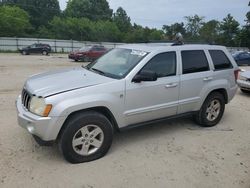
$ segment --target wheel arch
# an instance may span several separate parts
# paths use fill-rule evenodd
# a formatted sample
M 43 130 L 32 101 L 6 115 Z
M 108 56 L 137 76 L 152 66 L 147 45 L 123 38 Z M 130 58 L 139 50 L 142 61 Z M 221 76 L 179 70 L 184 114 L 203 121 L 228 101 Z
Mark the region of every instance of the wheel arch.
M 67 123 L 72 117 L 85 112 L 89 111 L 93 111 L 103 114 L 111 123 L 115 131 L 119 131 L 120 130 L 118 126 L 117 122 L 113 114 L 107 107 L 101 106 L 96 106 L 98 107 L 94 107 L 80 110 L 75 111 L 70 113 L 64 122 L 59 132 L 56 140 L 60 139 L 61 136 L 63 132 L 66 127 Z
M 215 92 L 221 93 L 223 96 L 225 100 L 225 104 L 227 104 L 229 102 L 228 99 L 228 94 L 226 89 L 224 88 L 217 88 L 219 89 L 215 89 L 208 93 L 207 97 L 211 94 Z

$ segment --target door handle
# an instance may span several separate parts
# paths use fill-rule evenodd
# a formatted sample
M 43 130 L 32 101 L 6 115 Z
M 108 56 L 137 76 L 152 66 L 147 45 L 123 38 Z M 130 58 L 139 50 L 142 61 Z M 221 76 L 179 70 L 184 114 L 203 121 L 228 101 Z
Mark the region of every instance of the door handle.
M 166 85 L 165 84 L 165 88 L 173 88 L 178 86 L 178 84 L 176 83 L 171 83 Z
M 213 77 L 207 77 L 203 79 L 205 81 L 209 81 L 213 80 Z

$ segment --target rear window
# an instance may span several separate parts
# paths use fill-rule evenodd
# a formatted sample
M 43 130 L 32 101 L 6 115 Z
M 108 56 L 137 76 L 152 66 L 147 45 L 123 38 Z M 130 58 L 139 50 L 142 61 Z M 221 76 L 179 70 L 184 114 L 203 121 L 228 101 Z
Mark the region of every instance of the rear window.
M 230 61 L 223 51 L 219 50 L 209 50 L 210 55 L 214 64 L 215 70 L 219 70 L 231 68 L 233 67 Z
M 183 51 L 181 52 L 182 60 L 183 70 L 183 74 L 195 73 L 197 72 L 208 71 L 209 69 L 209 67 L 207 59 L 205 54 L 203 50 L 192 50 L 188 51 Z

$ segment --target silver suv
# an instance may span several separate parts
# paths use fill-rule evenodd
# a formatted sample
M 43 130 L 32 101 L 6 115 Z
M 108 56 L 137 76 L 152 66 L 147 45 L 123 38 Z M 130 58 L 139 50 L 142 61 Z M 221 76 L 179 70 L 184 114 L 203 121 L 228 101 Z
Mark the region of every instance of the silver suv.
M 234 97 L 237 89 L 236 81 L 238 73 L 238 68 L 234 60 L 225 47 L 208 45 L 155 46 L 151 45 L 124 45 L 110 51 L 96 61 L 86 66 L 45 73 L 33 76 L 26 81 L 22 93 L 18 98 L 16 102 L 19 124 L 30 132 L 38 143 L 42 145 L 57 141 L 60 149 L 66 160 L 72 163 L 77 163 L 95 160 L 105 155 L 111 146 L 114 131 L 117 131 L 170 118 L 191 115 L 199 125 L 207 127 L 216 125 L 221 119 L 224 112 L 225 105 Z

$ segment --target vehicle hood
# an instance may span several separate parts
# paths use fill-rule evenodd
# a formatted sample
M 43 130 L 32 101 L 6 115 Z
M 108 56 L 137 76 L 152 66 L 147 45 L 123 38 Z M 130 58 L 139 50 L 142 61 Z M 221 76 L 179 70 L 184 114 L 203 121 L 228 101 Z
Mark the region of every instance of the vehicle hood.
M 46 97 L 57 94 L 62 93 L 69 91 L 85 88 L 98 85 L 109 82 L 113 81 L 114 79 L 106 77 L 90 71 L 82 67 L 79 67 L 75 68 L 71 68 L 55 71 L 48 72 L 32 76 L 26 82 L 24 87 L 27 91 L 33 95 L 44 97 Z
M 241 75 L 242 76 L 247 78 L 250 79 L 250 71 L 245 71 L 240 73 Z

